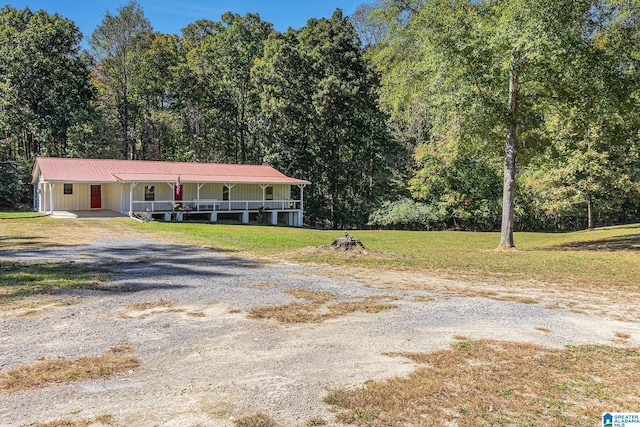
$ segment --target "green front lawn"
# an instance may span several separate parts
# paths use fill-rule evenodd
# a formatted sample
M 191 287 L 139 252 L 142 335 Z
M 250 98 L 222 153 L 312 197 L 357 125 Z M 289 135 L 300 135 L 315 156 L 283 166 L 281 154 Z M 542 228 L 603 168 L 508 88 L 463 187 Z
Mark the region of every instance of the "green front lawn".
M 636 224 L 569 233 L 516 233 L 515 239 L 518 251 L 494 252 L 499 242 L 499 233 L 457 232 L 449 231 L 429 232 L 350 230 L 350 236 L 358 238 L 375 254 L 363 256 L 349 256 L 315 248 L 321 245 L 329 245 L 335 237 L 343 236 L 344 231 L 250 225 L 239 225 L 153 222 L 141 223 L 125 218 L 70 219 L 34 218 L 30 219 L 5 219 L 0 222 L 0 256 L 4 250 L 58 246 L 85 243 L 101 237 L 112 236 L 148 238 L 197 245 L 238 255 L 273 259 L 390 269 L 407 269 L 423 271 L 433 274 L 489 280 L 536 280 L 574 284 L 637 286 L 640 261 L 640 225 Z

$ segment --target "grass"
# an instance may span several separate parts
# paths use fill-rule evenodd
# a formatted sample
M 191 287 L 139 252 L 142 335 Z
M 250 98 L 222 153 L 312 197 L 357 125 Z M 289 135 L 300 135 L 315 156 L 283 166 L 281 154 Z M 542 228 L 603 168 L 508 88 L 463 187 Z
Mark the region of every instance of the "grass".
M 102 355 L 96 356 L 87 356 L 76 359 L 59 358 L 38 360 L 32 363 L 0 371 L 0 392 L 11 394 L 62 383 L 99 379 L 106 379 L 129 371 L 138 367 L 140 363 L 138 359 L 130 354 L 133 348 L 126 342 L 122 341 Z
M 175 303 L 170 300 L 161 299 L 161 300 L 152 301 L 132 304 L 130 308 L 137 311 L 142 311 L 149 310 L 153 308 L 164 307 L 172 307 Z
M 90 419 L 70 420 L 56 420 L 45 423 L 39 423 L 31 426 L 34 427 L 79 427 L 102 426 L 115 426 L 113 416 L 109 414 L 100 415 Z
M 4 211 L 0 213 L 0 219 L 19 219 L 38 218 L 45 217 L 46 215 L 38 212 L 24 211 Z
M 385 276 L 391 282 L 388 287 L 397 287 L 397 271 L 414 275 L 406 281 L 416 284 L 416 277 L 435 276 L 462 281 L 470 285 L 462 296 L 477 296 L 532 304 L 540 302 L 566 309 L 566 298 L 572 299 L 575 291 L 590 294 L 591 306 L 598 306 L 597 300 L 605 295 L 610 305 L 599 310 L 621 320 L 638 320 L 637 309 L 610 309 L 623 302 L 640 304 L 640 300 L 635 295 L 640 246 L 640 224 L 612 227 L 569 233 L 515 233 L 515 239 L 519 251 L 494 252 L 500 234 L 465 232 L 351 231 L 351 235 L 360 239 L 370 251 L 370 255 L 338 253 L 321 248 L 343 233 L 337 231 L 244 225 L 151 222 L 139 223 L 125 218 L 54 219 L 46 218 L 0 220 L 0 251 L 12 249 L 32 249 L 85 243 L 104 236 L 137 237 L 197 245 L 237 256 L 268 260 L 323 264 L 338 267 L 341 275 L 348 276 L 365 269 L 374 282 Z M 549 289 L 565 292 L 565 300 L 555 301 Z M 262 264 L 239 260 L 237 266 L 258 267 Z M 520 290 L 536 287 L 539 295 L 529 295 Z M 571 309 L 575 311 L 594 311 L 582 304 Z M 487 282 L 503 288 L 497 292 L 487 289 Z
M 218 304 L 215 302 L 202 303 L 195 306 L 183 306 L 177 305 L 173 300 L 161 299 L 160 300 L 146 301 L 125 306 L 129 311 L 121 311 L 115 315 L 121 319 L 145 319 L 152 316 L 161 315 L 172 313 L 179 313 L 192 318 L 204 318 L 208 316 L 203 310 L 212 305 Z
M 377 313 L 397 308 L 395 304 L 385 303 L 397 298 L 386 296 L 371 296 L 352 301 L 331 302 L 336 298 L 335 294 L 328 292 L 322 292 L 296 288 L 290 288 L 283 291 L 297 298 L 311 301 L 306 303 L 294 302 L 282 305 L 268 305 L 256 307 L 250 310 L 249 318 L 258 319 L 273 319 L 282 324 L 305 323 L 320 323 L 330 319 L 345 316 L 356 312 L 371 313 Z
M 419 363 L 419 368 L 407 377 L 367 383 L 364 387 L 356 390 L 340 389 L 330 391 L 324 401 L 338 411 L 337 422 L 361 426 L 414 425 L 436 425 L 479 426 L 523 426 L 527 425 L 572 426 L 593 426 L 603 413 L 614 409 L 629 410 L 640 405 L 640 370 L 640 349 L 626 349 L 604 346 L 569 346 L 561 350 L 554 350 L 531 344 L 482 340 L 456 342 L 450 349 L 429 353 L 412 353 L 398 354 Z
M 246 416 L 233 421 L 233 425 L 236 427 L 279 427 L 275 420 L 268 415 L 263 413 L 257 413 L 257 414 Z
M 63 219 L 35 218 L 36 219 L 3 220 L 0 227 L 4 229 L 0 241 L 0 250 L 33 248 L 66 245 L 71 241 L 81 243 L 107 235 L 144 237 L 198 245 L 222 251 L 254 256 L 345 265 L 426 270 L 442 274 L 501 279 L 532 279 L 554 282 L 575 282 L 611 284 L 626 286 L 637 284 L 636 265 L 640 248 L 640 225 L 629 225 L 569 233 L 515 233 L 515 241 L 521 251 L 497 252 L 493 251 L 499 241 L 499 233 L 450 232 L 352 231 L 352 235 L 362 240 L 367 248 L 380 253 L 394 253 L 394 257 L 360 256 L 356 257 L 342 256 L 331 251 L 300 251 L 305 248 L 328 244 L 341 232 L 281 227 L 183 223 L 138 223 L 125 218 Z
M 0 275 L 0 304 L 25 298 L 32 295 L 53 294 L 61 290 L 80 289 L 93 289 L 100 283 L 106 280 L 106 271 L 99 268 L 73 263 L 39 263 L 35 264 L 14 262 L 4 262 Z
M 260 412 L 255 414 L 242 417 L 233 421 L 234 427 L 278 427 L 283 426 L 267 414 Z M 323 426 L 328 424 L 323 418 L 315 417 L 310 419 L 303 425 L 306 427 L 310 427 Z

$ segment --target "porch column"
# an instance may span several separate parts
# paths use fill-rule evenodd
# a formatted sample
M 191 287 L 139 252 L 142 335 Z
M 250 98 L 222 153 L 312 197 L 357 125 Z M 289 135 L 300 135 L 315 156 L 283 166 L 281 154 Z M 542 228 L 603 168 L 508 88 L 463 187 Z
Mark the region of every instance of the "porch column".
M 249 212 L 245 210 L 245 211 L 242 212 L 242 223 L 244 224 L 248 224 L 249 222 Z
M 304 190 L 305 184 L 297 184 L 300 189 L 300 209 L 298 212 L 297 226 L 302 228 L 303 224 L 303 215 L 304 201 L 303 203 L 304 197 Z
M 55 187 L 55 183 L 52 184 L 50 181 L 49 185 L 49 189 L 50 207 L 50 214 L 53 215 L 54 213 L 54 197 L 53 188 Z
M 278 223 L 278 212 L 274 210 L 274 211 L 271 212 L 271 225 L 277 225 Z
M 129 215 L 130 217 L 133 216 L 133 190 L 137 185 L 139 183 L 132 183 L 134 182 L 130 183 L 129 200 Z
M 38 210 L 36 211 L 41 212 L 42 210 L 42 198 L 41 193 L 42 195 L 41 189 L 41 185 L 39 182 L 36 187 L 36 189 L 38 200 L 37 199 L 38 206 Z
M 269 186 L 264 184 L 259 184 L 262 190 L 262 204 L 263 208 L 265 206 L 266 196 L 266 188 Z
M 235 185 L 236 184 L 226 183 L 228 184 L 224 184 L 228 189 L 228 202 L 229 206 L 228 210 L 231 210 L 231 199 L 232 201 L 231 194 L 231 190 Z
M 40 212 L 45 213 L 47 212 L 47 186 L 42 182 L 38 184 L 38 188 L 40 193 Z
M 47 187 L 46 183 L 42 183 L 40 184 L 41 190 L 41 202 L 42 200 L 41 210 L 42 214 L 47 212 L 47 204 L 46 206 L 47 200 Z
M 200 209 L 200 191 L 201 187 L 205 184 L 197 183 L 197 209 L 195 210 L 199 211 Z M 215 206 L 214 207 L 215 209 Z

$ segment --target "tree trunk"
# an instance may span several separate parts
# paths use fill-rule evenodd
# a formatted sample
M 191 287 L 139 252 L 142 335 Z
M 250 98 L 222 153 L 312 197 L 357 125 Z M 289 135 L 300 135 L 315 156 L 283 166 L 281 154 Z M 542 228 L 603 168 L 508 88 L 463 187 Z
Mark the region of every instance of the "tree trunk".
M 517 138 L 517 111 L 519 84 L 519 73 L 515 65 L 517 54 L 514 50 L 511 57 L 511 72 L 509 88 L 509 120 L 506 138 L 504 165 L 503 204 L 502 216 L 501 239 L 498 249 L 509 249 L 515 247 L 513 235 L 514 225 L 514 211 L 516 160 Z
M 588 216 L 588 230 L 592 230 L 593 228 L 593 201 L 591 195 L 589 194 L 587 198 Z

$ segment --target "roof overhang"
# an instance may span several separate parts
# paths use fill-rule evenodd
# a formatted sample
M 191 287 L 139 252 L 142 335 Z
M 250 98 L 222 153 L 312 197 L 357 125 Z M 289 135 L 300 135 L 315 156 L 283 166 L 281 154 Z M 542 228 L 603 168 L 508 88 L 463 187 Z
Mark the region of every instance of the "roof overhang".
M 271 177 L 249 176 L 245 177 L 213 175 L 196 175 L 180 174 L 180 181 L 182 184 L 187 183 L 218 183 L 225 184 L 229 183 L 238 184 L 274 184 L 272 185 L 285 184 L 293 185 L 302 184 L 306 185 L 311 183 L 308 181 L 285 177 L 281 179 L 275 179 Z M 179 176 L 172 174 L 128 174 L 118 173 L 113 175 L 119 182 L 128 183 L 151 183 L 158 182 L 175 183 Z

